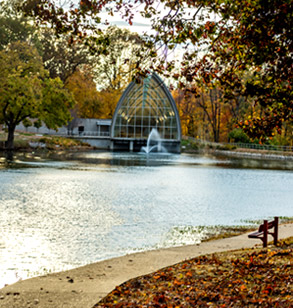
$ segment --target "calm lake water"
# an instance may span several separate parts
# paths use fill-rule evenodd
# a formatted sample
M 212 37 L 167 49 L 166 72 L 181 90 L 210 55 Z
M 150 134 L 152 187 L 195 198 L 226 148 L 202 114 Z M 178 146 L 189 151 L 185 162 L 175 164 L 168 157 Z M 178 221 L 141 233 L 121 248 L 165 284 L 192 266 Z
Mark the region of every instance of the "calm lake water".
M 205 229 L 199 226 L 231 225 L 244 225 L 246 221 L 276 216 L 293 216 L 293 172 L 292 163 L 238 160 L 182 154 L 181 155 L 153 154 L 148 156 L 141 154 L 98 152 L 89 152 L 45 157 L 27 154 L 20 155 L 11 163 L 6 163 L 4 157 L 0 158 L 0 288 L 6 283 L 50 272 L 59 271 L 137 251 L 195 243 L 199 242 L 205 233 Z

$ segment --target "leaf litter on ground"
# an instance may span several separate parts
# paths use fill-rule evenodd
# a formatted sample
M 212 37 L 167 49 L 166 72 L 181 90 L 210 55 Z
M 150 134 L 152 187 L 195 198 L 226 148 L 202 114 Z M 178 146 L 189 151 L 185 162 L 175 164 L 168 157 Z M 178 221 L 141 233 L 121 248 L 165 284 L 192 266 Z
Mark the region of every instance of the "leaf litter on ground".
M 292 285 L 293 279 L 292 263 L 293 259 L 293 236 L 279 242 L 277 247 L 245 249 L 236 251 L 199 256 L 193 259 L 164 268 L 151 274 L 132 279 L 117 287 L 92 308 L 113 307 L 152 307 L 165 308 L 178 307 L 182 308 L 189 307 L 292 307 L 293 297 L 293 289 Z

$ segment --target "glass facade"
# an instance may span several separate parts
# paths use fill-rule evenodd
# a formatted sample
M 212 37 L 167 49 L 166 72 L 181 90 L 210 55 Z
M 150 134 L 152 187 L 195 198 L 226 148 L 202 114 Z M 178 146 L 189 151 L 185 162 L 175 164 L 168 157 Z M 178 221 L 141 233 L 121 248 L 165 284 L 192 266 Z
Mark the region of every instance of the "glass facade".
M 155 75 L 151 75 L 145 79 L 143 84 L 132 83 L 126 90 L 118 104 L 114 117 L 113 138 L 124 138 L 147 139 L 149 134 L 153 128 L 157 129 L 162 139 L 168 139 L 177 140 L 181 137 L 179 133 L 180 127 L 178 113 L 173 99 L 161 80 Z

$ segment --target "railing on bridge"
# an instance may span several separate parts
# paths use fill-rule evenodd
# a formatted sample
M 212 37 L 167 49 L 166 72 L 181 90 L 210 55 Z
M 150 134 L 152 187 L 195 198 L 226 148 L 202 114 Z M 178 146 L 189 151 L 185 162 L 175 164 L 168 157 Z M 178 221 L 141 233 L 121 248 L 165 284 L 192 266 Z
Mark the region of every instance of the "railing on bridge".
M 239 148 L 244 148 L 261 150 L 276 151 L 289 152 L 293 152 L 293 146 L 287 146 L 269 145 L 263 144 L 243 143 L 221 143 L 211 142 L 204 140 L 187 136 L 183 136 L 183 139 L 193 141 L 198 143 L 203 144 L 209 145 L 213 147 L 230 145 L 231 146 L 235 146 Z
M 241 148 L 257 149 L 261 150 L 278 151 L 289 152 L 293 152 L 293 146 L 285 146 L 273 145 L 269 145 L 263 144 L 265 145 L 259 144 L 255 144 L 237 143 L 223 143 L 226 145 L 232 145 Z

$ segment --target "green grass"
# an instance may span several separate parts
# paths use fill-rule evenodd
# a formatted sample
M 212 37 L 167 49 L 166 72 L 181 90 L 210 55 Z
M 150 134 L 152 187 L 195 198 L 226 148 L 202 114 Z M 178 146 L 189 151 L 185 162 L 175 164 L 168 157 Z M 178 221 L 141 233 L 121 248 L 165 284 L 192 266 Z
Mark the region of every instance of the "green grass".
M 42 143 L 46 145 L 45 149 L 49 150 L 64 149 L 72 149 L 80 147 L 90 147 L 88 144 L 76 139 L 64 137 L 54 136 L 48 136 L 44 137 L 37 134 L 25 133 L 21 132 L 21 133 L 16 132 L 14 140 L 14 150 L 27 150 L 31 149 L 30 142 L 35 143 Z M 0 148 L 4 149 L 4 143 L 7 137 L 7 134 L 3 132 L 0 132 Z

